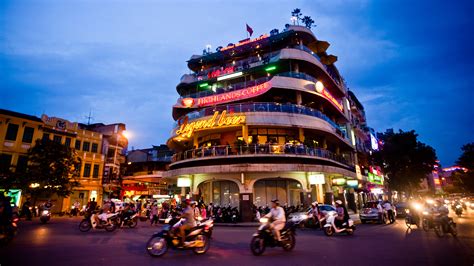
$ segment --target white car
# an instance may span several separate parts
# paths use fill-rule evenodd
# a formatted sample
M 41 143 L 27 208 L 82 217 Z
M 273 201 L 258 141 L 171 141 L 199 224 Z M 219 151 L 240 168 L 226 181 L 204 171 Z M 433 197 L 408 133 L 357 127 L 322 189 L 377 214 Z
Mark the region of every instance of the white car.
M 288 216 L 288 220 L 289 220 L 297 224 L 298 224 L 305 220 L 311 215 L 312 211 L 312 207 L 311 207 L 305 212 L 298 212 L 292 213 Z M 322 205 L 318 205 L 318 207 L 319 213 L 324 214 L 325 217 L 328 214 L 334 214 L 336 213 L 336 209 L 335 207 L 331 205 L 321 204 Z

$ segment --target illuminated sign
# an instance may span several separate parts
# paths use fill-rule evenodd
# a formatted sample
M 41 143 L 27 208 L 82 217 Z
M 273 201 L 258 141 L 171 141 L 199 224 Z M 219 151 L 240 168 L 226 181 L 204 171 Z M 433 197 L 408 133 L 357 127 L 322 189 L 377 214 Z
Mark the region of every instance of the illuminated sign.
M 329 93 L 329 91 L 325 90 L 327 89 L 323 87 L 322 92 L 321 94 L 331 102 L 341 111 L 343 110 L 343 108 L 342 103 L 332 96 L 333 95 Z
M 236 126 L 245 123 L 246 117 L 243 115 L 227 115 L 227 112 L 224 110 L 220 115 L 217 110 L 212 117 L 208 119 L 195 121 L 189 123 L 189 119 L 186 115 L 183 122 L 180 126 L 176 131 L 176 135 L 185 138 L 190 138 L 194 132 L 199 130 L 210 129 L 228 126 Z
M 194 104 L 194 99 L 192 98 L 185 98 L 181 100 L 181 104 L 184 106 L 189 108 L 190 107 Z
M 325 179 L 324 174 L 317 174 L 313 175 L 309 175 L 308 177 L 309 183 L 311 185 L 325 184 Z
M 270 37 L 269 36 L 268 34 L 264 34 L 254 39 L 247 39 L 240 41 L 239 42 L 239 43 L 227 46 L 228 47 L 221 48 L 220 52 L 221 51 L 224 51 L 230 49 L 244 45 L 257 41 Z
M 374 135 L 371 132 L 370 134 L 371 146 L 372 150 L 377 150 L 379 149 L 378 142 Z
M 333 180 L 332 178 L 332 183 L 335 185 L 341 186 L 339 185 L 345 185 L 346 183 L 346 179 L 344 178 L 334 178 Z
M 357 187 L 358 185 L 358 180 L 347 180 L 347 186 L 353 187 Z
M 382 176 L 374 175 L 373 173 L 369 172 L 368 175 L 368 181 L 372 183 L 377 184 L 383 185 L 383 178 Z
M 271 87 L 271 82 L 269 81 L 264 83 L 250 87 L 239 90 L 229 92 L 200 98 L 197 99 L 197 104 L 199 107 L 208 106 L 225 103 L 240 100 L 254 97 L 262 94 L 268 91 Z
M 191 185 L 191 179 L 186 177 L 179 177 L 177 180 L 177 187 L 190 187 Z
M 218 77 L 219 76 L 226 74 L 230 74 L 234 72 L 234 66 L 229 66 L 229 67 L 218 69 L 213 71 L 207 74 L 209 79 Z
M 70 130 L 74 130 L 76 126 L 76 123 L 73 123 L 67 120 L 55 117 L 48 117 L 47 115 L 43 114 L 41 118 L 44 123 L 49 126 L 57 130 L 65 131 Z

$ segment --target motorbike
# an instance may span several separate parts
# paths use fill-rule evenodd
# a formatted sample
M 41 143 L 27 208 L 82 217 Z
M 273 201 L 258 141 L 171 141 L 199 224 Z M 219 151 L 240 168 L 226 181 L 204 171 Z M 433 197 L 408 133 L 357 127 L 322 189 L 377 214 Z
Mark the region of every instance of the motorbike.
M 99 229 L 104 229 L 109 232 L 110 232 L 114 231 L 117 227 L 118 221 L 118 213 L 111 213 L 107 214 L 107 216 L 106 221 L 101 219 L 99 219 L 99 224 L 96 224 L 94 217 L 95 216 L 90 213 L 86 213 L 84 219 L 80 222 L 79 226 L 79 230 L 82 232 L 87 232 L 91 230 L 92 228 Z
M 51 210 L 46 208 L 41 211 L 41 213 L 40 220 L 42 224 L 46 224 L 51 218 Z
M 126 213 L 122 211 L 121 211 L 118 216 L 118 224 L 121 226 L 127 226 L 130 228 L 134 228 L 137 226 L 138 222 L 138 213 Z
M 457 236 L 457 232 L 456 225 L 453 220 L 453 219 L 449 217 L 445 217 L 438 215 L 435 220 L 434 223 L 434 230 L 436 234 L 438 237 L 442 237 L 449 233 L 450 233 L 455 237 Z
M 387 219 L 388 220 L 390 224 L 392 224 L 396 221 L 395 216 L 395 212 L 392 210 L 388 210 L 386 211 Z
M 153 257 L 160 257 L 164 255 L 170 247 L 179 250 L 187 250 L 191 249 L 197 255 L 204 254 L 210 249 L 210 238 L 204 233 L 205 225 L 198 225 L 185 232 L 186 236 L 184 245 L 180 243 L 180 237 L 177 233 L 179 228 L 184 220 L 183 219 L 171 226 L 166 220 L 161 232 L 152 235 L 146 244 L 146 249 L 148 254 Z
M 462 208 L 461 204 L 457 204 L 455 207 L 455 213 L 458 217 L 462 217 L 461 216 L 463 212 L 463 206 Z
M 336 216 L 338 215 L 331 215 L 326 219 L 326 223 L 324 226 L 324 231 L 326 235 L 327 236 L 331 236 L 335 233 L 340 233 L 345 232 L 349 235 L 353 235 L 354 232 L 356 228 L 353 221 L 354 220 L 348 219 L 348 222 L 344 223 L 343 224 L 341 228 L 338 228 L 335 224 Z
M 280 246 L 286 251 L 290 251 L 294 249 L 296 242 L 295 237 L 296 233 L 295 231 L 297 224 L 291 221 L 286 221 L 284 228 L 280 232 L 281 242 L 279 243 L 275 238 L 271 229 L 271 222 L 269 218 L 264 217 L 259 219 L 261 224 L 259 227 L 257 233 L 254 233 L 250 243 L 250 248 L 253 255 L 258 256 L 264 253 L 266 247 L 275 247 Z
M 434 223 L 435 225 L 434 219 L 434 215 L 428 211 L 423 211 L 422 214 L 423 215 L 422 220 L 422 227 L 424 231 L 427 231 L 431 229 L 434 229 Z
M 13 215 L 13 217 L 9 220 L 7 224 L 3 226 L 0 226 L 0 244 L 2 245 L 6 245 L 13 240 L 15 235 L 16 235 L 18 230 L 18 226 L 17 224 L 19 220 L 18 216 L 17 215 Z
M 198 226 L 204 226 L 204 230 L 203 228 L 204 234 L 206 234 L 209 239 L 212 239 L 212 236 L 214 223 L 213 219 L 210 218 L 206 219 L 202 219 L 198 218 L 198 223 L 197 221 Z

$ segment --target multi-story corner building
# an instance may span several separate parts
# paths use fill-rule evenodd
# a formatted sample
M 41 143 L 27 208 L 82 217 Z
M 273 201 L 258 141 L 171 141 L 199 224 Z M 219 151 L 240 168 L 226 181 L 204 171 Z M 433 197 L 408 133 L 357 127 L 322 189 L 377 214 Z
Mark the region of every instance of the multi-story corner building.
M 82 124 L 75 122 L 71 122 L 65 119 L 56 117 L 50 117 L 46 115 L 42 115 L 41 119 L 43 122 L 43 134 L 42 139 L 50 139 L 74 149 L 81 159 L 80 173 L 78 179 L 81 186 L 74 189 L 74 191 L 69 197 L 62 200 L 62 205 L 57 204 L 57 207 L 63 210 L 67 210 L 74 202 L 78 201 L 83 205 L 87 203 L 90 199 L 94 199 L 100 203 L 103 198 L 103 192 L 102 183 L 105 159 L 104 154 L 101 149 L 103 141 L 103 137 L 102 133 L 89 130 Z
M 305 204 L 315 200 L 332 203 L 334 197 L 346 199 L 345 194 L 350 193 L 348 188 L 360 186 L 355 170 L 356 161 L 354 129 L 346 86 L 335 65 L 336 57 L 326 53 L 329 43 L 317 39 L 311 30 L 301 26 L 289 26 L 280 33 L 276 30 L 253 39 L 247 39 L 218 48 L 214 53 L 207 52 L 199 56 L 193 55 L 187 64 L 192 73 L 183 76 L 176 89 L 180 96 L 173 108 L 173 117 L 176 121 L 170 138 L 167 143 L 176 153 L 168 171 L 165 176 L 182 187 L 183 193 L 219 205 L 232 205 L 240 208 L 243 220 L 251 220 L 251 206 L 268 205 L 272 198 L 278 198 L 282 204 L 294 205 Z
M 28 149 L 32 147 L 37 139 L 41 139 L 43 132 L 43 123 L 41 119 L 35 116 L 24 114 L 2 109 L 0 109 L 0 177 L 10 171 L 13 172 L 23 172 L 26 170 L 28 162 L 27 153 Z M 21 191 L 17 189 L 9 190 L 9 194 L 13 199 L 17 206 L 20 205 Z M 4 191 L 0 188 L 0 193 Z
M 121 174 L 121 165 L 125 164 L 126 160 L 126 154 L 128 146 L 128 140 L 125 132 L 126 130 L 126 125 L 122 123 L 107 124 L 97 123 L 96 124 L 84 125 L 80 125 L 89 130 L 101 133 L 103 136 L 101 150 L 105 157 L 105 164 L 103 174 L 103 178 L 104 194 L 106 198 L 119 197 L 121 184 L 119 178 Z

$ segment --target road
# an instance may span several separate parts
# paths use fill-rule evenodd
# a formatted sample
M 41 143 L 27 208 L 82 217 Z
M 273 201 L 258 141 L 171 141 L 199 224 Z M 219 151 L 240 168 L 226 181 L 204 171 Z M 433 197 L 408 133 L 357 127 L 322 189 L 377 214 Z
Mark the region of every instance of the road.
M 295 250 L 289 253 L 285 252 L 279 248 L 267 249 L 261 257 L 254 257 L 249 250 L 249 241 L 256 228 L 232 227 L 215 227 L 211 248 L 207 254 L 199 256 L 189 251 L 169 251 L 163 258 L 153 258 L 146 254 L 144 244 L 153 232 L 159 230 L 159 227 L 152 227 L 147 223 L 141 221 L 136 229 L 123 228 L 110 233 L 101 230 L 81 233 L 78 229 L 80 218 L 54 217 L 49 224 L 43 225 L 37 220 L 30 222 L 20 222 L 21 231 L 9 246 L 0 248 L 0 266 L 13 265 L 161 265 L 335 265 L 455 265 L 474 265 L 474 213 L 472 209 L 469 214 L 454 220 L 458 223 L 459 237 L 447 236 L 439 239 L 433 231 L 425 232 L 420 229 L 407 230 L 403 220 L 390 225 L 367 224 L 358 226 L 354 236 L 341 235 L 327 237 L 319 230 L 304 229 L 297 232 Z

